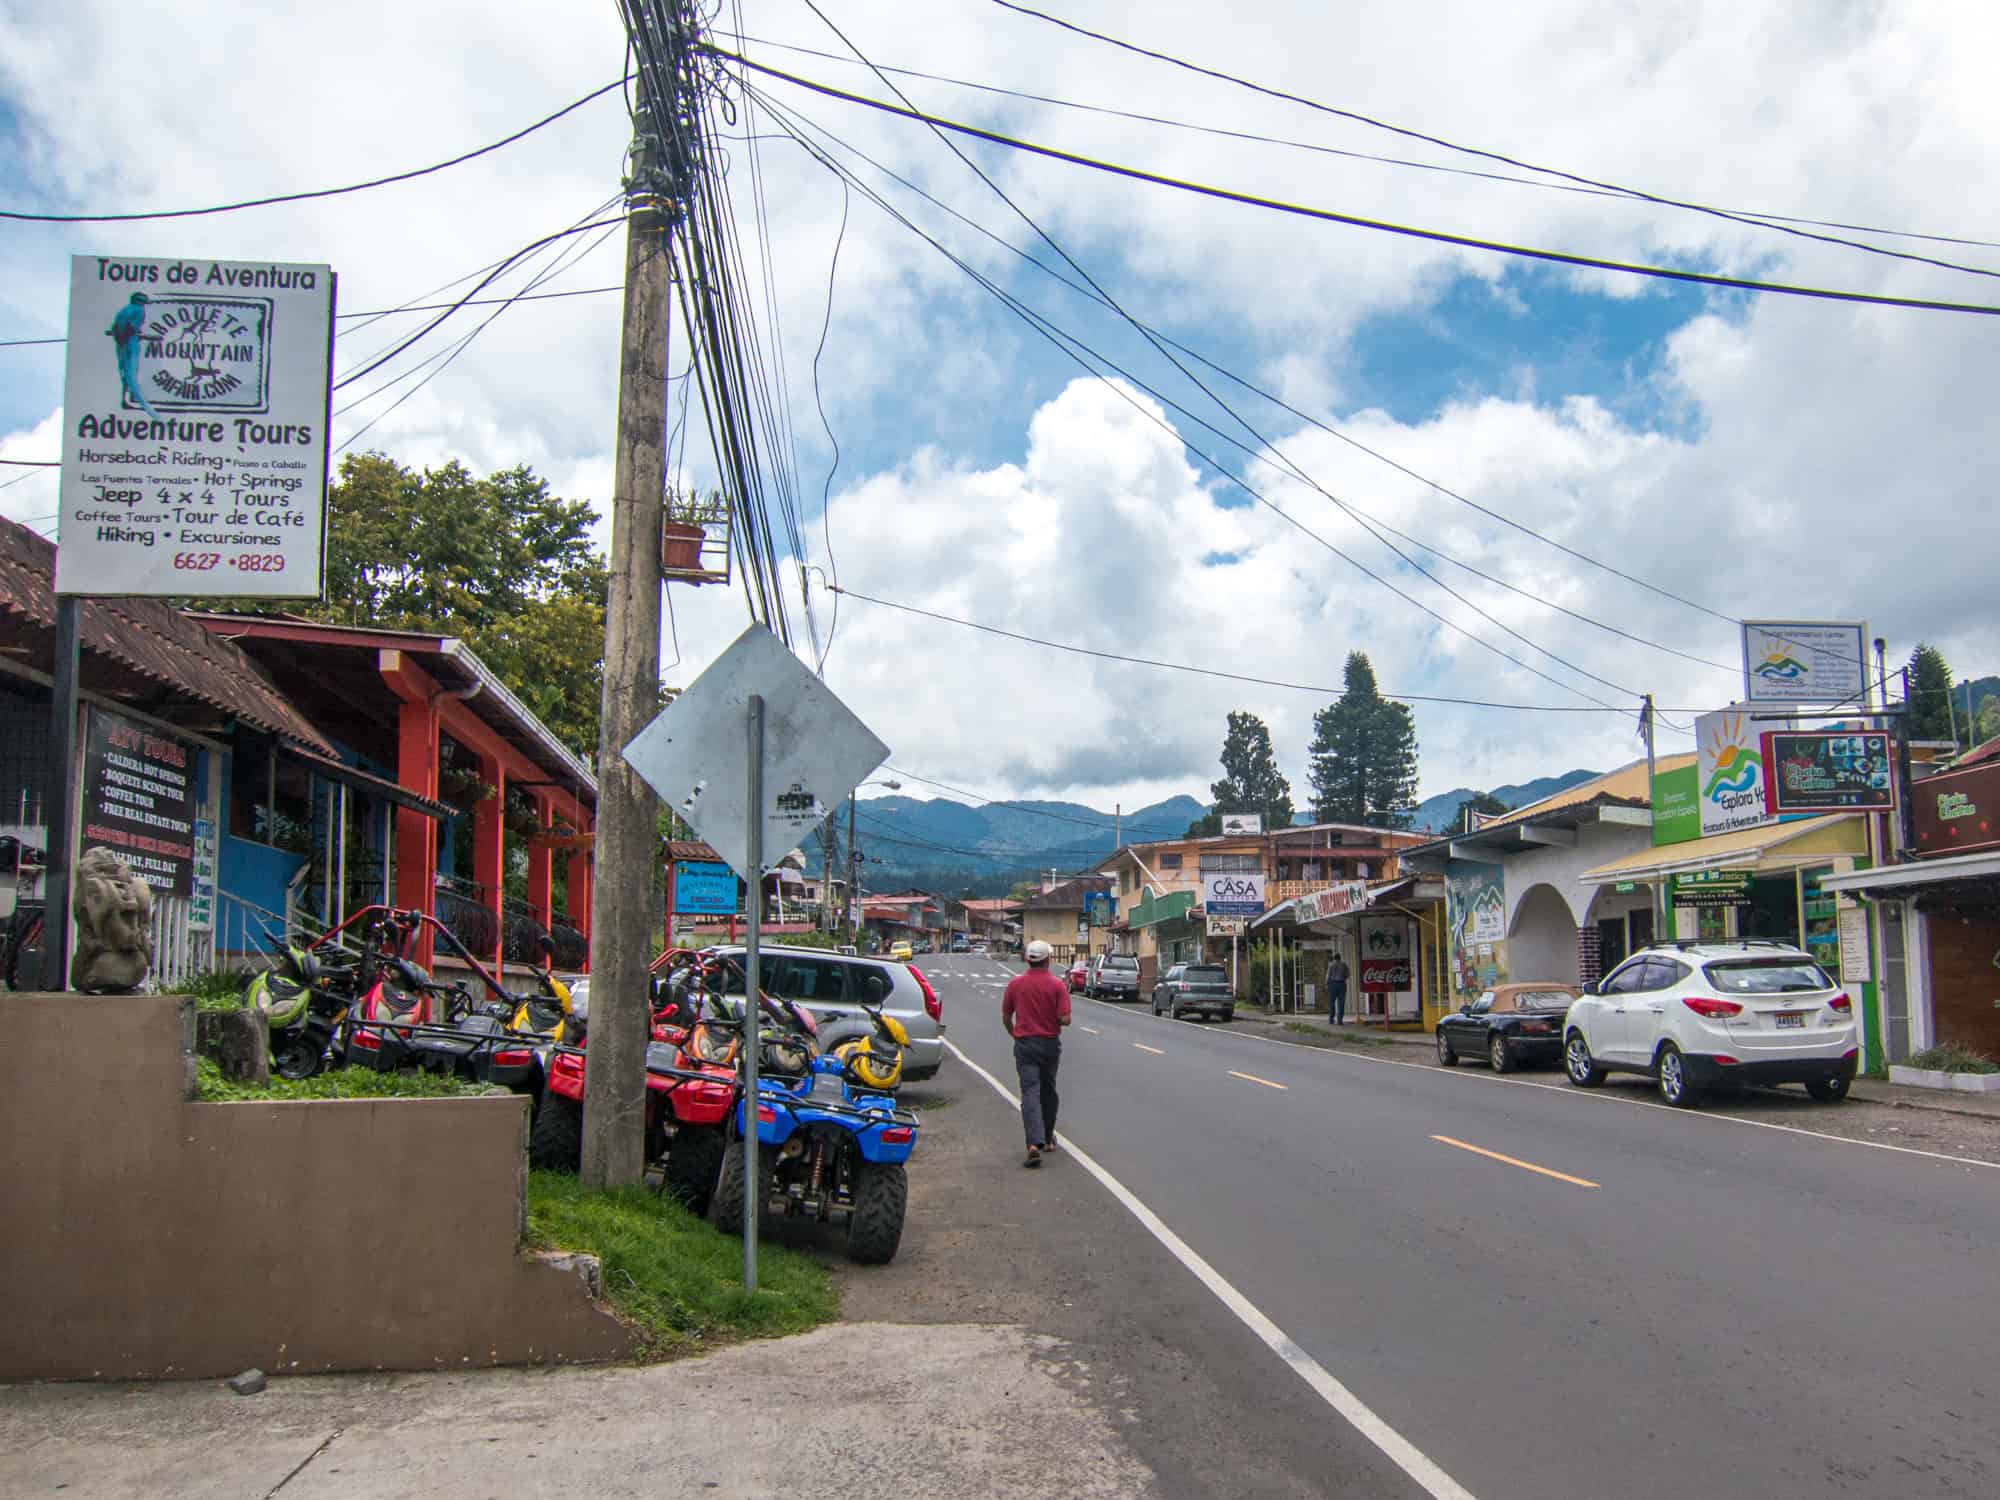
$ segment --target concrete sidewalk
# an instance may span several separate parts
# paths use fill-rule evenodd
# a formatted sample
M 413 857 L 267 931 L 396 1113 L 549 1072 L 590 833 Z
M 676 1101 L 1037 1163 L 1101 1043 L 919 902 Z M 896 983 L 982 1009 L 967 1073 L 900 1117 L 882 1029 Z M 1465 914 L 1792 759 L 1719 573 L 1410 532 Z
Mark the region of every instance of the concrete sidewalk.
M 742 1345 L 698 1359 L 662 1365 L 283 1379 L 250 1398 L 211 1382 L 0 1387 L 0 1495 L 215 1500 L 543 1497 L 710 1495 L 748 1499 L 786 1493 L 960 1497 L 1052 1494 L 1051 1456 L 1060 1455 L 1060 1492 L 1092 1500 L 1156 1494 L 1152 1474 L 1118 1441 L 1108 1420 L 1066 1381 L 1060 1343 L 1008 1325 L 837 1324 L 798 1338 Z

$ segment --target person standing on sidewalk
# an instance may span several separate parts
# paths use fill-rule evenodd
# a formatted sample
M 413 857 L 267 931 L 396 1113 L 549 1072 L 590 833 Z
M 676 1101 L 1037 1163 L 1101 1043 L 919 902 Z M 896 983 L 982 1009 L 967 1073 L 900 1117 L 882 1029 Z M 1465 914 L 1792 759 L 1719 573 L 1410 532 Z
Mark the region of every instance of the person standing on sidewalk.
M 1071 1024 L 1071 1002 L 1066 984 L 1050 972 L 1051 946 L 1037 939 L 1026 946 L 1027 971 L 1011 980 L 1003 993 L 1001 1022 L 1013 1040 L 1026 1145 L 1025 1167 L 1038 1167 L 1045 1152 L 1054 1150 L 1058 1101 L 1056 1080 L 1061 1054 L 1061 1029 Z
M 1344 1025 L 1347 988 L 1350 971 L 1343 955 L 1336 951 L 1328 967 L 1327 974 L 1329 1024 L 1335 1026 Z

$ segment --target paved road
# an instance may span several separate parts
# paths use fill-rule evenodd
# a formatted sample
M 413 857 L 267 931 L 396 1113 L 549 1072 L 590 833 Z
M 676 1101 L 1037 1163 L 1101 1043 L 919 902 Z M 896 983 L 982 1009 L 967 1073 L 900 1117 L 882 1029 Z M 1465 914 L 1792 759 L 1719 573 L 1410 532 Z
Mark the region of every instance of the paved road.
M 1629 1091 L 1577 1092 L 1547 1073 L 1520 1082 L 1408 1060 L 1294 1047 L 1224 1028 L 1166 1022 L 1139 1008 L 1080 1001 L 1064 1059 L 1062 1128 L 1323 1366 L 1480 1500 L 1834 1494 L 1961 1497 L 2000 1494 L 2000 1441 L 1989 1418 L 2000 1389 L 1993 1249 L 2000 1241 L 2000 1170 L 1648 1106 Z M 924 968 L 943 994 L 952 1042 L 1011 1084 L 1010 1048 L 996 1021 L 1005 968 L 989 959 L 929 959 Z

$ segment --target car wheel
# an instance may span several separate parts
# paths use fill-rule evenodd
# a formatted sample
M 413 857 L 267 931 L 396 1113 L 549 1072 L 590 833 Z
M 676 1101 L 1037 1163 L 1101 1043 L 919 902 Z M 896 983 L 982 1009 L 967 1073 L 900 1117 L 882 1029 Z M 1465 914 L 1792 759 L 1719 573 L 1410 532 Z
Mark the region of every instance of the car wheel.
M 1233 1022 L 1233 1009 L 1222 1011 L 1220 1018 L 1224 1023 L 1229 1023 Z
M 1455 1049 L 1452 1045 L 1444 1028 L 1440 1026 L 1435 1035 L 1437 1059 L 1441 1066 L 1451 1067 L 1456 1066 L 1459 1059 Z
M 1496 1033 L 1489 1040 L 1488 1053 L 1491 1070 L 1497 1074 L 1503 1074 L 1513 1071 L 1515 1063 L 1509 1051 L 1506 1039 L 1503 1035 Z
M 1662 1100 L 1669 1105 L 1678 1108 L 1692 1108 L 1699 1103 L 1699 1091 L 1688 1076 L 1686 1062 L 1678 1048 L 1671 1043 L 1662 1045 L 1656 1064 L 1657 1083 Z
M 1839 1102 L 1848 1097 L 1852 1079 L 1844 1075 L 1835 1075 L 1819 1080 L 1810 1080 L 1804 1085 L 1811 1099 L 1820 1102 Z
M 1606 1070 L 1595 1062 L 1586 1040 L 1580 1031 L 1572 1030 L 1568 1035 L 1565 1046 L 1565 1069 L 1570 1082 L 1577 1087 L 1594 1088 L 1602 1085 L 1607 1075 Z

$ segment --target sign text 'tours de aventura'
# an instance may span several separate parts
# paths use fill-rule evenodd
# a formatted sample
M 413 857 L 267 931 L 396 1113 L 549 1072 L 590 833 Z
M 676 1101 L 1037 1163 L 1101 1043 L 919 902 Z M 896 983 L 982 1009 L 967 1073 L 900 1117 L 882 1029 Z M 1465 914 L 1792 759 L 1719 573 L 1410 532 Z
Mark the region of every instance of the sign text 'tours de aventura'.
M 334 275 L 328 266 L 79 255 L 72 260 L 56 591 L 65 594 L 310 598 L 322 592 Z

